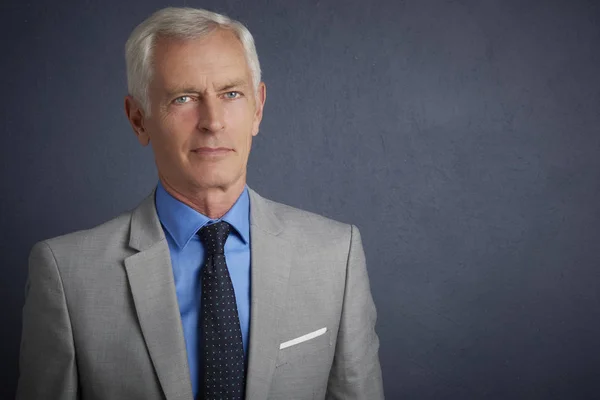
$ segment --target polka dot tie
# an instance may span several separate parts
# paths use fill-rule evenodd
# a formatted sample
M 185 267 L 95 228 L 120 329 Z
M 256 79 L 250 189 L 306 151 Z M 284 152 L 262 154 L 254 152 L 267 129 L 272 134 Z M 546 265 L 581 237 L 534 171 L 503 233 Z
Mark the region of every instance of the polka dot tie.
M 245 364 L 242 338 L 234 290 L 226 263 L 224 251 L 224 246 L 230 231 L 231 227 L 227 222 L 221 221 L 214 224 L 204 226 L 198 233 L 206 251 L 206 262 L 202 271 L 202 339 L 201 347 L 203 354 L 202 398 L 206 400 L 227 399 L 243 399 L 245 390 Z

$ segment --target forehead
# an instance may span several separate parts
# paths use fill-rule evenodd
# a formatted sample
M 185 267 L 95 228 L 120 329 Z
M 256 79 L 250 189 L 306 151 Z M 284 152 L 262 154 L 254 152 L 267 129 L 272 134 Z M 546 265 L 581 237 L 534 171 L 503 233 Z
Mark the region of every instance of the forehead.
M 251 78 L 243 46 L 232 31 L 221 29 L 217 29 L 208 35 L 198 39 L 186 40 L 170 38 L 159 38 L 156 42 L 153 55 L 154 76 L 153 82 L 164 87 L 178 86 L 183 80 L 187 83 L 201 86 L 234 79 L 247 81 Z

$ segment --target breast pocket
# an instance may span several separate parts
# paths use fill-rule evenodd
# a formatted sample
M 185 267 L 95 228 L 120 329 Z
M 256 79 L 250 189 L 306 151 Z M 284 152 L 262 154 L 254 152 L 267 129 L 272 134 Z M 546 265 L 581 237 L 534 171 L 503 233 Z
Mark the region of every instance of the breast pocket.
M 326 326 L 314 331 L 286 340 L 280 344 L 276 365 L 277 368 L 278 366 L 318 355 L 327 356 L 331 350 L 332 344 L 330 338 L 330 333 Z

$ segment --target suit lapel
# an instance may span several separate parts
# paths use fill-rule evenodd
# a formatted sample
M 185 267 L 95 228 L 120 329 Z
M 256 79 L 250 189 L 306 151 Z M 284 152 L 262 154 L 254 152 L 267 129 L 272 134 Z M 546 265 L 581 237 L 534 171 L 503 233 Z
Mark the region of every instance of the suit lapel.
M 251 311 L 249 357 L 245 399 L 267 399 L 280 342 L 278 330 L 278 322 L 284 310 L 291 263 L 291 244 L 279 235 L 283 228 L 280 220 L 273 214 L 267 201 L 250 188 L 250 220 L 251 254 Z
M 167 400 L 189 400 L 193 398 L 185 343 L 172 270 L 169 248 L 156 212 L 153 192 L 132 213 L 130 228 L 130 247 L 140 251 L 124 260 L 137 315 L 147 347 L 159 380 Z
M 129 246 L 140 251 L 124 260 L 136 311 L 147 347 L 159 380 L 167 400 L 189 400 L 193 398 L 185 343 L 176 293 L 168 245 L 156 212 L 153 192 L 132 212 Z M 279 235 L 283 229 L 282 223 L 272 211 L 268 201 L 249 188 L 250 202 L 251 276 L 251 310 L 249 357 L 245 399 L 262 399 L 268 397 L 280 342 L 278 323 L 284 310 L 291 263 L 291 244 Z

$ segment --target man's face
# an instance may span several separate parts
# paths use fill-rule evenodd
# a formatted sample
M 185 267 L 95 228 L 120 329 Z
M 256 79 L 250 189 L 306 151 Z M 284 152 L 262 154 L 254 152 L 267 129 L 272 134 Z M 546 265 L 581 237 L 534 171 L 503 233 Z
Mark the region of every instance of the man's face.
M 153 54 L 153 76 L 149 89 L 151 116 L 142 118 L 143 134 L 138 133 L 138 138 L 142 144 L 152 143 L 159 176 L 177 191 L 194 191 L 213 188 L 225 190 L 234 185 L 243 186 L 246 180 L 246 168 L 253 136 L 258 133 L 265 97 L 265 88 L 262 82 L 257 92 L 253 86 L 251 75 L 245 56 L 243 46 L 232 32 L 219 29 L 204 38 L 186 41 L 171 39 L 158 39 Z

